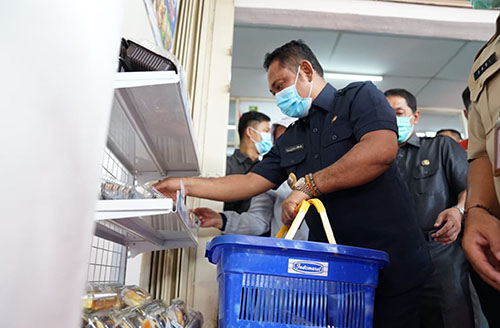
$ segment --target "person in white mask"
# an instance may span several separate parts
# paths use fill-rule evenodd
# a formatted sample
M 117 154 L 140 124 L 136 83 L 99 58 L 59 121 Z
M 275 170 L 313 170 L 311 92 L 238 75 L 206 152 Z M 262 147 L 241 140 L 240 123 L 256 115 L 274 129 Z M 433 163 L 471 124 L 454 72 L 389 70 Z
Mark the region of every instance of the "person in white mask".
M 223 234 L 235 234 L 262 235 L 270 231 L 270 236 L 275 237 L 282 225 L 281 218 L 282 203 L 292 191 L 286 182 L 283 182 L 278 189 L 265 192 L 252 198 L 249 210 L 240 214 L 235 211 L 226 211 L 219 213 L 209 208 L 204 207 L 193 210 L 193 213 L 197 215 L 201 222 L 201 227 L 214 227 L 220 229 Z M 283 134 L 288 126 L 297 119 L 289 117 L 284 117 L 272 125 L 271 133 L 274 143 Z M 309 231 L 306 223 L 303 223 L 297 232 L 294 239 L 303 240 L 307 240 Z
M 419 288 L 432 269 L 432 264 L 414 213 L 407 205 L 411 201 L 409 193 L 398 173 L 395 161 L 398 149 L 396 116 L 381 91 L 370 82 L 356 82 L 338 91 L 323 78 L 323 69 L 311 49 L 302 40 L 293 40 L 267 54 L 264 61 L 270 93 L 276 96 L 277 105 L 284 114 L 298 119 L 279 139 L 273 147 L 249 173 L 218 178 L 167 178 L 157 183 L 155 187 L 169 197 L 173 196 L 183 182 L 188 195 L 216 200 L 235 200 L 259 194 L 281 185 L 292 172 L 298 178 L 295 188 L 283 202 L 282 221 L 289 226 L 295 217 L 295 209 L 302 200 L 318 198 L 323 202 L 339 244 L 370 248 L 386 251 L 390 257 L 390 264 L 383 269 L 375 295 L 373 318 L 374 327 L 419 328 Z M 309 241 L 327 242 L 318 212 L 308 211 L 306 218 L 309 229 Z M 371 324 L 369 317 L 366 326 Z

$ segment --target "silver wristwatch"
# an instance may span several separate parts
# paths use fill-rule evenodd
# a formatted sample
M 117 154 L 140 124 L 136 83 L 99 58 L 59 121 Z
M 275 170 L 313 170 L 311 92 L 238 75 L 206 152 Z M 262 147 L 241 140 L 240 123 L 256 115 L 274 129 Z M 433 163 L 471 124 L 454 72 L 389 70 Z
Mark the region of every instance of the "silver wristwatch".
M 312 192 L 308 187 L 305 181 L 305 179 L 306 178 L 302 177 L 300 179 L 299 178 L 295 184 L 295 190 L 301 191 L 302 192 L 311 198 L 313 197 L 313 193 Z
M 463 219 L 465 216 L 465 211 L 464 207 L 463 207 L 459 205 L 456 205 L 452 207 L 458 209 Z

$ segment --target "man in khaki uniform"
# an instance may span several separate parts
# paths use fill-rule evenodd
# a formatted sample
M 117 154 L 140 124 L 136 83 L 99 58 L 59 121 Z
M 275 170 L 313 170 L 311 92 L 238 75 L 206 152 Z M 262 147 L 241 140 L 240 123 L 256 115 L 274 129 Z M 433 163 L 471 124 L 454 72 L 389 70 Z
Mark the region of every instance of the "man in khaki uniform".
M 470 162 L 468 177 L 465 230 L 462 245 L 468 259 L 479 276 L 495 289 L 485 284 L 479 278 L 474 281 L 484 313 L 488 320 L 490 327 L 500 327 L 500 314 L 497 307 L 500 302 L 500 219 L 500 158 L 495 153 L 495 149 L 499 147 L 500 133 L 495 127 L 495 123 L 499 119 L 500 101 L 500 15 L 497 19 L 497 31 L 487 44 L 481 49 L 475 59 L 468 82 L 472 101 L 469 120 L 469 138 L 468 158 Z M 474 272 L 470 273 L 474 280 Z

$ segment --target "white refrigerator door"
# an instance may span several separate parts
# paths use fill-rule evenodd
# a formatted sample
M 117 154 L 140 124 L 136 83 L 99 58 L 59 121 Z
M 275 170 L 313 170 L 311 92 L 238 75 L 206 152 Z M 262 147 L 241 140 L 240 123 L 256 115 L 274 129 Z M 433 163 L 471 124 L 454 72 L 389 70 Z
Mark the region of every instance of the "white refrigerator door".
M 58 0 L 36 1 L 0 1 L 0 62 L 2 66 L 0 77 L 0 216 L 1 228 L 0 248 L 0 326 L 5 327 L 54 327 L 68 328 L 80 326 L 81 297 L 85 285 L 96 199 L 98 194 L 100 168 L 109 120 L 122 26 L 122 0 Z

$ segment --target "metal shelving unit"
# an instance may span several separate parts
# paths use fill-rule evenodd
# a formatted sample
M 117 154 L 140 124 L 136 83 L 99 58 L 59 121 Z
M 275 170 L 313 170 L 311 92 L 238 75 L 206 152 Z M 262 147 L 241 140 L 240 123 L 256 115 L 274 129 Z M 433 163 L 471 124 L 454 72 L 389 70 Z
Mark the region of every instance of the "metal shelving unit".
M 156 180 L 164 176 L 194 176 L 199 175 L 200 171 L 197 148 L 192 129 L 189 105 L 180 73 L 173 71 L 157 71 L 155 72 L 131 72 L 117 73 L 115 81 L 115 93 L 108 137 L 108 147 L 127 169 L 136 175 L 137 181 L 142 182 Z
M 174 71 L 155 71 L 153 72 L 127 72 L 117 73 L 115 81 L 115 92 L 107 142 L 108 148 L 123 166 L 131 173 L 138 184 L 168 176 L 195 176 L 200 174 L 199 157 L 191 126 L 190 109 L 181 74 Z M 171 199 L 147 199 L 101 200 L 97 202 L 95 235 L 127 247 L 129 257 L 143 252 L 174 248 L 197 246 L 197 218 L 190 214 L 184 203 L 184 194 L 180 192 L 175 202 Z
M 199 225 L 197 218 L 190 214 L 183 201 L 183 195 L 179 192 L 176 202 L 171 199 L 141 199 L 119 200 L 98 200 L 95 218 L 97 222 L 95 234 L 102 238 L 127 246 L 131 257 L 144 252 L 174 248 L 193 247 L 197 245 L 197 232 Z

